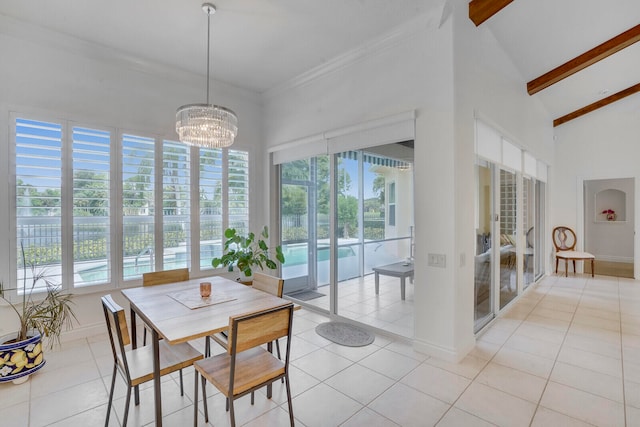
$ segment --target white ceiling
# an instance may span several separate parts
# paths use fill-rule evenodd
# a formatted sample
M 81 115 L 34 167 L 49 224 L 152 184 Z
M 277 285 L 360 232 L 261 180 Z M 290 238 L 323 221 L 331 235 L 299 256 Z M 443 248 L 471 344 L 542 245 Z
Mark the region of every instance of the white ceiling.
M 443 0 L 208 0 L 217 7 L 217 12 L 211 17 L 212 33 L 212 64 L 214 78 L 239 86 L 262 92 L 322 64 L 328 60 L 400 25 L 431 8 Z M 1 0 L 0 7 L 1 14 L 134 55 L 140 59 L 177 67 L 201 74 L 206 73 L 206 54 L 207 16 L 201 8 L 203 0 Z
M 640 0 L 516 0 L 483 24 L 489 28 L 509 55 L 525 79 L 524 84 L 629 29 L 640 24 Z M 534 95 L 540 99 L 555 119 L 640 82 L 640 42 L 629 47 L 569 77 Z M 633 105 L 640 108 L 640 94 L 636 94 L 607 108 Z
M 398 27 L 433 8 L 442 6 L 445 0 L 212 0 L 218 10 L 212 17 L 212 47 L 213 73 L 216 79 L 259 92 L 264 92 Z M 159 63 L 201 74 L 206 72 L 206 15 L 201 8 L 202 0 L 1 0 L 0 15 L 118 51 L 144 62 Z M 527 82 L 595 46 L 640 23 L 640 0 L 516 0 L 482 25 L 493 33 L 523 75 L 523 91 Z M 640 82 L 640 42 L 536 94 L 554 119 L 620 90 Z M 640 93 L 619 103 L 630 109 L 640 105 Z

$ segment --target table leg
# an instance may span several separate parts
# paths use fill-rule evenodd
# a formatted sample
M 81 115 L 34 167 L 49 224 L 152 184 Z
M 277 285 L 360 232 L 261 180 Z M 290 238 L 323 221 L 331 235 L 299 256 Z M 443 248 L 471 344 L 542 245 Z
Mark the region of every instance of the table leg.
M 405 276 L 402 276 L 401 279 L 401 299 L 404 300 L 405 300 Z
M 160 367 L 159 352 L 159 336 L 157 331 L 152 327 L 153 353 L 154 383 L 155 402 L 155 416 L 156 426 L 162 426 L 162 418 L 161 395 Z
M 135 311 L 131 307 L 130 311 L 131 321 L 131 343 L 132 349 L 137 349 L 137 334 L 136 319 L 136 315 Z M 134 402 L 136 406 L 139 405 L 139 386 L 134 386 Z
M 568 259 L 565 259 L 565 277 L 568 277 Z
M 377 272 L 375 272 L 375 292 L 377 296 L 379 293 L 379 273 Z
M 272 383 L 269 383 L 267 386 L 267 398 L 270 399 L 272 398 Z M 271 353 L 273 353 L 273 342 L 269 342 L 268 344 L 267 342 L 267 350 Z M 253 393 L 252 395 L 252 404 L 253 402 Z

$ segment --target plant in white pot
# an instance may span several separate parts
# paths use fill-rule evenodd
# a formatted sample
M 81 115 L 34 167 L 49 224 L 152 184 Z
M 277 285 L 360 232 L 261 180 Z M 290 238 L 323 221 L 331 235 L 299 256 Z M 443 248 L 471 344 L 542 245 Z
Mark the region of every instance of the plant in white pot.
M 271 253 L 266 241 L 269 237 L 268 231 L 268 227 L 264 226 L 259 236 L 250 231 L 246 236 L 238 234 L 236 230 L 232 228 L 226 229 L 224 235 L 226 239 L 224 246 L 224 254 L 220 257 L 213 258 L 212 262 L 212 266 L 216 268 L 222 265 L 228 267 L 228 271 L 234 271 L 235 266 L 244 276 L 237 280 L 249 285 L 255 268 L 262 270 L 266 267 L 270 269 L 276 269 L 277 265 L 272 256 L 283 265 L 286 261 L 280 245 L 276 246 Z
M 31 264 L 31 278 L 27 278 L 27 265 L 22 248 L 23 270 L 22 286 L 17 289 L 5 289 L 0 281 L 0 297 L 15 313 L 19 320 L 19 331 L 0 337 L 0 382 L 12 381 L 17 384 L 26 381 L 31 374 L 42 368 L 45 364 L 42 341 L 43 336 L 48 338 L 50 347 L 60 342 L 60 335 L 64 327 L 68 329 L 75 318 L 72 308 L 71 295 L 62 293 L 59 287 L 48 280 L 44 270 L 39 270 Z M 5 291 L 17 290 L 18 301 L 11 301 Z M 44 293 L 36 292 L 42 290 L 44 284 Z

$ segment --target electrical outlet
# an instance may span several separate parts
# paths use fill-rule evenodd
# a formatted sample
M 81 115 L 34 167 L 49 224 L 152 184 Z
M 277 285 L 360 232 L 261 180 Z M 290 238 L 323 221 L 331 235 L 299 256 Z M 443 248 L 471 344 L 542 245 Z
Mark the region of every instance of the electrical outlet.
M 428 265 L 431 266 L 435 267 L 444 268 L 446 267 L 446 256 L 443 254 L 430 254 L 432 253 L 428 254 Z

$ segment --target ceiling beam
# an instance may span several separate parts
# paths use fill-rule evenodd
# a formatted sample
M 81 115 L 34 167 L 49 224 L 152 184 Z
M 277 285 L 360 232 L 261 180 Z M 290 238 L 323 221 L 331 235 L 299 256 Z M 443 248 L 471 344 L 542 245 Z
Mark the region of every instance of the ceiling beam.
M 469 18 L 473 21 L 476 26 L 478 26 L 490 18 L 513 1 L 514 0 L 472 0 L 469 4 Z
M 576 57 L 535 79 L 527 83 L 527 90 L 530 96 L 593 64 L 635 43 L 640 40 L 640 24 L 632 28 L 588 51 Z
M 575 111 L 559 118 L 555 119 L 552 126 L 556 127 L 569 121 L 603 107 L 624 98 L 634 94 L 640 91 L 640 83 L 639 83 L 628 88 L 602 99 Z

